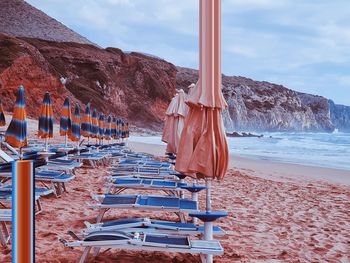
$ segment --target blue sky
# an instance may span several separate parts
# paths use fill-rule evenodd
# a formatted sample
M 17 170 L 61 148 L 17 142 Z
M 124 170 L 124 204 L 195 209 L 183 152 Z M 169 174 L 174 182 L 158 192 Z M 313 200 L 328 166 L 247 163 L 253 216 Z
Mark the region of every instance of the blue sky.
M 295 90 L 324 96 L 332 99 L 337 103 L 350 105 L 350 1 L 345 0 L 223 0 L 223 29 L 223 73 L 227 75 L 239 75 L 258 80 L 264 80 L 284 85 Z M 138 51 L 156 55 L 180 66 L 198 68 L 198 0 L 48 0 L 26 0 L 31 4 L 99 45 L 103 47 L 117 47 L 127 51 Z

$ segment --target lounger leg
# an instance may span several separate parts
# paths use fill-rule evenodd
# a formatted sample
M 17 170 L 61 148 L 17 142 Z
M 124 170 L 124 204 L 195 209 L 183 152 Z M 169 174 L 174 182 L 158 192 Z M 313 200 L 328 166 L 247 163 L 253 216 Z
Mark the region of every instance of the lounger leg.
M 42 211 L 42 206 L 39 198 L 36 203 L 37 203 L 37 210 L 35 214 L 36 214 L 36 215 L 41 213 Z
M 96 257 L 99 253 L 101 249 L 100 247 L 95 247 L 93 251 L 93 256 Z
M 91 247 L 86 247 L 83 253 L 83 254 L 80 259 L 79 263 L 84 263 L 88 257 L 89 253 L 90 253 Z
M 5 222 L 1 222 L 0 237 L 0 241 L 3 247 L 7 248 L 7 242 L 8 242 L 10 238 L 8 230 L 6 225 Z
M 107 210 L 106 209 L 102 209 L 99 213 L 96 220 L 96 223 L 100 223 L 101 222 L 104 215 Z

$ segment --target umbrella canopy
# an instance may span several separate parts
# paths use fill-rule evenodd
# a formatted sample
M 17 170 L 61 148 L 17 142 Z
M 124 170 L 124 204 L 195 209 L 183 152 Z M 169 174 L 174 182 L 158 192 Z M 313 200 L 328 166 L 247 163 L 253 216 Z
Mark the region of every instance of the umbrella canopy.
M 38 136 L 41 138 L 45 139 L 52 138 L 53 136 L 53 112 L 52 103 L 50 97 L 50 95 L 47 91 L 44 96 L 43 102 L 41 108 L 38 126 Z
M 189 174 L 194 174 L 198 177 L 203 177 L 207 179 L 208 185 L 211 178 L 222 179 L 226 172 L 228 165 L 228 146 L 222 119 L 221 112 L 227 105 L 222 93 L 221 54 L 221 1 L 200 1 L 200 27 L 199 34 L 200 42 L 199 79 L 196 85 L 190 91 L 187 100 L 189 107 L 189 112 L 186 118 L 183 130 L 181 135 L 175 169 L 181 172 Z M 211 211 L 210 196 L 209 191 L 207 191 L 207 211 Z
M 185 98 L 186 96 L 185 92 L 181 88 L 177 93 L 170 103 L 168 108 L 166 112 L 166 116 L 163 131 L 162 140 L 167 143 L 166 151 L 170 153 L 177 153 L 180 137 L 184 126 L 185 118 L 188 112 L 188 108 L 185 102 Z
M 27 136 L 27 126 L 25 106 L 25 98 L 24 87 L 20 85 L 17 95 L 16 102 L 13 114 L 12 119 L 7 130 L 5 134 L 5 139 L 11 146 L 21 148 L 28 145 Z
M 115 116 L 113 116 L 112 121 L 111 135 L 113 139 L 118 139 L 117 134 L 117 128 L 118 130 L 117 125 L 117 120 Z
M 122 136 L 122 121 L 123 120 L 119 119 L 117 121 L 117 137 L 119 140 Z
M 110 140 L 112 139 L 111 135 L 112 137 L 111 131 L 112 133 L 112 118 L 109 114 L 108 117 L 106 121 L 105 128 L 105 132 L 104 137 L 106 140 Z
M 98 113 L 96 109 L 94 109 L 92 116 L 92 137 L 95 138 L 99 138 L 99 128 Z
M 125 126 L 126 134 L 126 138 L 129 138 L 129 124 L 130 123 L 126 122 L 126 128 Z
M 124 121 L 122 119 L 121 121 L 121 138 L 124 138 L 122 139 L 126 138 L 126 125 Z
M 105 117 L 104 119 L 104 115 L 102 112 L 99 117 L 99 139 L 103 139 L 104 137 L 105 132 L 104 121 Z
M 74 112 L 72 126 L 72 130 L 70 135 L 70 139 L 73 141 L 75 141 L 79 142 L 81 137 L 80 122 L 81 122 L 80 111 L 80 105 L 78 104 L 76 104 Z
M 60 135 L 63 136 L 70 135 L 72 126 L 72 119 L 71 112 L 70 101 L 68 97 L 65 99 L 61 113 L 60 122 Z
M 2 102 L 0 99 L 0 127 L 4 126 L 6 125 L 6 121 L 3 108 Z
M 85 137 L 92 137 L 92 119 L 91 115 L 90 102 L 86 107 L 83 118 L 81 126 L 81 135 Z

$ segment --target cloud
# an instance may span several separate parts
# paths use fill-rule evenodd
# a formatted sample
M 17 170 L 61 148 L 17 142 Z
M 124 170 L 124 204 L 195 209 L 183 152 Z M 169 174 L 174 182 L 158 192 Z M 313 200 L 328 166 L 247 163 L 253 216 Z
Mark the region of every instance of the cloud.
M 223 42 L 223 72 L 227 75 L 241 75 L 260 80 L 269 80 L 301 91 L 314 93 L 332 98 L 341 103 L 350 104 L 350 94 L 340 94 L 349 88 L 350 56 L 350 0 L 318 0 L 222 0 L 223 14 L 222 28 Z M 198 63 L 198 0 L 192 0 L 132 0 L 29 0 L 27 1 L 103 47 L 115 46 L 125 50 L 134 50 L 154 54 L 180 66 L 197 67 Z M 328 90 L 332 85 L 332 93 Z

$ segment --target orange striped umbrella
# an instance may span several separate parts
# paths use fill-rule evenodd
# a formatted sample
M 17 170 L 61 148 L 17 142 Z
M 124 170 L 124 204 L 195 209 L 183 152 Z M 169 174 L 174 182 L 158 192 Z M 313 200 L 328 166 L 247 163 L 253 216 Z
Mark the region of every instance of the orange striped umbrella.
M 99 136 L 98 136 L 101 141 L 104 137 L 105 131 L 104 114 L 102 113 L 100 113 L 99 118 Z
M 112 133 L 111 135 L 112 129 L 112 117 L 109 115 L 106 121 L 105 125 L 105 129 L 104 138 L 107 140 L 111 140 L 112 138 Z
M 39 119 L 38 128 L 38 136 L 43 139 L 53 138 L 53 112 L 52 105 L 50 97 L 50 95 L 47 91 L 44 96 L 43 103 L 41 107 L 40 115 Z
M 6 125 L 6 121 L 4 113 L 3 106 L 1 100 L 0 101 L 0 127 L 4 126 Z
M 27 134 L 27 125 L 25 105 L 25 96 L 24 87 L 21 85 L 19 88 L 17 95 L 16 102 L 13 114 L 12 119 L 7 130 L 5 134 L 5 139 L 11 146 L 20 148 L 24 147 L 28 145 Z
M 90 103 L 89 103 L 86 108 L 85 111 L 82 122 L 81 127 L 81 135 L 88 138 L 92 137 L 92 120 L 90 107 Z
M 99 139 L 99 128 L 98 113 L 96 109 L 94 109 L 92 116 L 92 137 L 97 139 L 98 137 Z
M 70 139 L 73 141 L 79 142 L 81 137 L 80 128 L 80 124 L 81 120 L 80 115 L 80 105 L 78 104 L 76 104 L 73 117 L 72 127 L 72 131 L 70 135 Z
M 60 122 L 60 135 L 62 136 L 66 136 L 70 135 L 71 131 L 72 121 L 71 110 L 69 98 L 65 98 L 65 99 L 61 113 Z

